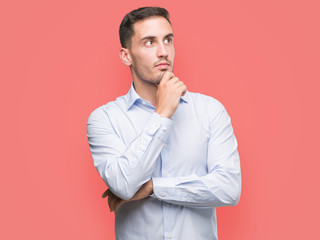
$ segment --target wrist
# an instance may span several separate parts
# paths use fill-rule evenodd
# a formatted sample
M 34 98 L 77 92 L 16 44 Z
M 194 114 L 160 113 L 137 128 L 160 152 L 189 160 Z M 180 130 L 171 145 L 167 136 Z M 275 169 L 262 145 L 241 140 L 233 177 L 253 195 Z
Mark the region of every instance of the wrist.
M 164 111 L 157 109 L 154 111 L 161 116 L 160 117 L 165 118 L 169 118 L 172 116 Z
M 148 181 L 150 181 L 150 188 L 149 195 L 153 194 L 153 182 L 152 178 Z

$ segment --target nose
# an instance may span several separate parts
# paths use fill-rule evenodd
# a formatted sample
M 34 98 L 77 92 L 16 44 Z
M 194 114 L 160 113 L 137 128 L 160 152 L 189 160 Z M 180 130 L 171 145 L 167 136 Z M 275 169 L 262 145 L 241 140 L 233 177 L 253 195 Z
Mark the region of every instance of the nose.
M 162 43 L 161 43 L 158 45 L 157 54 L 159 58 L 163 57 L 161 58 L 166 58 L 168 56 L 168 52 L 165 45 Z

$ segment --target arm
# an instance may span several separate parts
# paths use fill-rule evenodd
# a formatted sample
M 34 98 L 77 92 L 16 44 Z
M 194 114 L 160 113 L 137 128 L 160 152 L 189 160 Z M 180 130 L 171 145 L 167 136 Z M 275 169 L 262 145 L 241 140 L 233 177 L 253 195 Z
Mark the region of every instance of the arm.
M 122 204 L 126 202 L 140 200 L 145 198 L 149 196 L 153 191 L 153 186 L 152 179 L 151 179 L 148 181 L 140 187 L 140 188 L 131 199 L 128 200 L 124 200 L 118 197 L 111 192 L 110 189 L 107 190 L 103 193 L 102 198 L 108 197 L 108 203 L 110 211 L 117 211 L 117 210 L 120 206 Z
M 153 178 L 153 189 L 154 193 L 152 196 L 174 204 L 191 207 L 210 207 L 229 206 L 236 205 L 239 201 L 241 189 L 241 181 L 240 162 L 237 147 L 237 142 L 233 132 L 230 118 L 223 106 L 219 104 L 220 109 L 218 113 L 212 114 L 210 121 L 210 138 L 208 144 L 207 166 L 208 170 L 208 174 L 204 176 L 191 175 L 191 176 L 167 178 Z
M 127 200 L 131 199 L 141 186 L 149 180 L 156 164 L 156 161 L 172 128 L 172 122 L 169 118 L 173 115 L 178 105 L 181 95 L 185 94 L 186 88 L 184 84 L 170 72 L 165 72 L 158 87 L 157 96 L 157 109 L 150 119 L 146 127 L 134 139 L 127 147 L 124 142 L 116 133 L 107 113 L 100 108 L 96 110 L 90 115 L 87 126 L 87 134 L 90 148 L 93 158 L 95 166 L 112 193 L 123 200 Z M 168 131 L 163 131 L 160 129 L 168 129 Z
M 168 136 L 168 131 L 161 131 L 162 126 L 168 129 L 172 127 L 171 119 L 161 118 L 156 112 L 152 115 L 146 127 L 134 139 L 127 147 L 124 142 L 116 133 L 106 111 L 99 108 L 90 115 L 87 125 L 87 134 L 90 148 L 96 169 L 111 191 L 117 196 L 125 200 L 131 199 L 141 186 L 150 179 L 158 157 Z

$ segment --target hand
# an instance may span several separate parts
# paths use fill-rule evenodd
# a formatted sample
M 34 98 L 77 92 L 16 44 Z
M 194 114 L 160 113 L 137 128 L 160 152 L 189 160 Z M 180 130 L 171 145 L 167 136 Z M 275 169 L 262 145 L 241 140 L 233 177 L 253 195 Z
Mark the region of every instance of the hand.
M 110 189 L 108 189 L 103 193 L 102 198 L 108 197 L 108 205 L 111 212 L 113 211 L 117 211 L 117 210 L 120 206 L 122 204 L 127 201 L 125 200 L 124 200 L 118 197 L 112 193 Z
M 175 75 L 171 72 L 167 71 L 163 74 L 163 76 L 158 86 L 158 89 L 156 94 L 157 102 L 157 106 L 155 112 L 156 112 L 162 117 L 170 118 L 173 115 L 177 108 L 180 101 L 181 96 L 182 96 L 186 93 L 187 89 L 184 83 L 174 76 Z
M 147 197 L 151 194 L 153 193 L 153 183 L 151 178 L 150 180 L 141 186 L 140 188 L 131 199 L 128 200 L 124 200 L 118 197 L 112 193 L 110 189 L 107 190 L 103 193 L 102 198 L 108 197 L 108 202 L 109 208 L 111 212 L 114 211 L 116 212 L 120 205 L 126 202 L 131 201 L 143 199 Z
M 147 197 L 151 194 L 153 193 L 153 183 L 151 178 L 150 180 L 143 184 L 140 188 L 130 200 L 127 201 L 130 201 L 143 199 Z

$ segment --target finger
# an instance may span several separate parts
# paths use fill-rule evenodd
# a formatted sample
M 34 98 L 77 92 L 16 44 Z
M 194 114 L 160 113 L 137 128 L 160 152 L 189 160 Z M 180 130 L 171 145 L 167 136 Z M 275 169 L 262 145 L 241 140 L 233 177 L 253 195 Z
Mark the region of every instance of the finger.
M 116 201 L 114 205 L 114 211 L 116 212 L 119 207 L 121 203 L 121 201 Z
M 174 77 L 174 74 L 173 73 L 169 71 L 165 71 L 162 78 L 160 82 L 162 82 L 162 83 L 167 81 Z
M 111 199 L 112 198 L 108 198 L 108 206 L 110 211 L 112 212 L 112 208 L 111 205 L 112 207 Z
M 178 77 L 174 77 L 168 80 L 171 84 L 175 84 L 181 81 L 179 79 Z
M 108 198 L 108 202 L 109 208 L 111 212 L 115 210 L 114 209 L 116 198 L 115 196 L 112 196 Z
M 186 94 L 187 90 L 187 89 L 186 85 L 182 84 L 183 85 L 179 86 L 179 90 L 181 91 L 181 96 L 184 96 Z
M 108 188 L 102 195 L 102 198 L 106 198 L 111 192 Z
M 110 191 L 112 190 L 108 189 L 104 192 L 103 196 L 106 197 L 111 195 L 115 195 Z
M 111 192 L 108 196 L 108 203 L 110 211 L 113 211 L 114 209 L 114 203 L 117 198 L 117 196 L 116 196 Z
M 116 213 L 117 209 L 121 206 L 120 205 L 124 203 L 125 201 L 119 198 L 118 201 L 115 202 L 114 210 Z
M 178 79 L 178 80 L 174 82 L 175 87 L 178 88 L 180 88 L 183 84 L 184 86 L 184 83 Z M 171 80 L 170 79 L 170 81 L 171 81 Z

